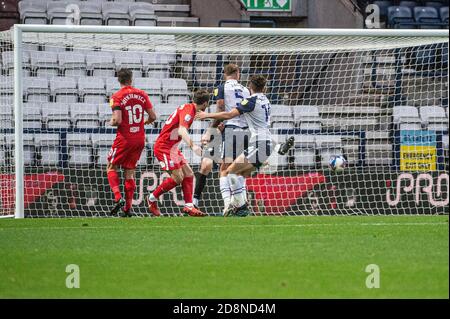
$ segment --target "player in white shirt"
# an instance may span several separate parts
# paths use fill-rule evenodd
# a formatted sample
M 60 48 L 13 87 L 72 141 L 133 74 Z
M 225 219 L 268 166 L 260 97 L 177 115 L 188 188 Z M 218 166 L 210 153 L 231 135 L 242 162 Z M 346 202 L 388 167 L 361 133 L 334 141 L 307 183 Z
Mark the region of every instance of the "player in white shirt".
M 243 116 L 248 124 L 251 135 L 249 145 L 233 162 L 227 169 L 226 173 L 232 194 L 231 204 L 225 213 L 225 216 L 231 215 L 240 216 L 246 216 L 250 213 L 246 200 L 246 192 L 244 182 L 244 176 L 248 176 L 256 169 L 260 168 L 266 161 L 269 157 L 273 148 L 272 139 L 270 131 L 270 103 L 264 93 L 267 80 L 262 75 L 254 75 L 250 81 L 250 88 L 251 96 L 243 101 L 238 105 L 230 110 L 216 113 L 209 113 L 201 112 L 197 114 L 196 118 L 200 119 L 229 120 Z
M 211 139 L 211 130 L 216 130 L 218 129 L 222 131 L 222 162 L 220 168 L 220 186 L 222 197 L 224 201 L 224 212 L 227 211 L 231 200 L 231 188 L 230 188 L 227 170 L 233 161 L 247 148 L 250 135 L 247 122 L 243 115 L 241 115 L 225 120 L 217 120 L 212 123 L 211 127 L 201 140 L 203 144 L 209 143 Z M 250 96 L 249 90 L 239 83 L 240 75 L 239 67 L 235 64 L 228 64 L 224 69 L 224 75 L 225 83 L 216 88 L 214 92 L 218 112 L 228 112 L 241 105 L 241 102 Z M 205 186 L 207 175 L 211 172 L 213 165 L 213 159 L 204 156 L 200 170 L 196 175 L 196 185 L 194 195 L 194 204 L 198 206 L 198 202 Z M 245 179 L 241 175 L 240 179 L 245 189 Z M 213 135 L 217 137 L 218 133 Z

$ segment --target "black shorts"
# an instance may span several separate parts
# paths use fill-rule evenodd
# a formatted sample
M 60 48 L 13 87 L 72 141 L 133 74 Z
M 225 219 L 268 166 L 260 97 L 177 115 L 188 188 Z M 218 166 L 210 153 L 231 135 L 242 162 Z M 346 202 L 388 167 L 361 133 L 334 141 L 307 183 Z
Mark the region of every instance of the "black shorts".
M 247 159 L 254 167 L 259 168 L 264 164 L 270 156 L 273 150 L 273 146 L 272 141 L 268 140 L 261 140 L 250 144 L 248 148 L 245 150 L 244 154 Z

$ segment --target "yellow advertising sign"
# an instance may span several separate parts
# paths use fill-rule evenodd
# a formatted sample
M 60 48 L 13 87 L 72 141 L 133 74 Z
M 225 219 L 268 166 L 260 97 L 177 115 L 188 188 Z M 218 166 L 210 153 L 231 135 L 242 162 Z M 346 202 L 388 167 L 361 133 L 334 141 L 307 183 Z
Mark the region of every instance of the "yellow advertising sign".
M 400 150 L 400 171 L 435 171 L 437 167 L 436 166 L 437 152 L 435 146 L 429 146 L 407 145 L 401 145 Z

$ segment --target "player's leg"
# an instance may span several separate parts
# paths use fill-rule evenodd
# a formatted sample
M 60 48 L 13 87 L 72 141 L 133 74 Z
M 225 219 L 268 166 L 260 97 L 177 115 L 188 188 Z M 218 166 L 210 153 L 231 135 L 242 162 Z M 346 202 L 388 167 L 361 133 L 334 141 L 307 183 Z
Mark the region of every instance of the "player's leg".
M 254 143 L 248 147 L 248 149 L 235 160 L 228 170 L 228 176 L 230 181 L 230 185 L 233 194 L 232 198 L 232 202 L 235 207 L 237 207 L 234 211 L 230 210 L 226 213 L 238 216 L 247 216 L 250 212 L 247 204 L 245 192 L 246 192 L 243 186 L 245 181 L 244 176 L 250 176 L 253 171 L 260 168 L 268 159 L 273 149 L 272 141 L 267 140 Z
M 120 209 L 125 205 L 125 202 L 122 197 L 120 190 L 120 181 L 119 172 L 118 174 L 119 167 L 109 162 L 108 161 L 107 170 L 107 175 L 110 187 L 114 194 L 114 198 L 115 205 L 111 211 L 111 215 L 113 215 L 117 214 Z
M 192 169 L 188 163 L 185 163 L 181 168 L 183 179 L 181 183 L 184 198 L 185 202 L 185 206 L 183 210 L 183 213 L 196 217 L 201 217 L 206 215 L 193 206 L 193 200 L 194 176 Z
M 134 194 L 136 188 L 135 175 L 135 169 L 126 169 L 124 170 L 125 180 L 124 188 L 125 190 L 125 207 L 123 208 L 125 215 L 130 215 L 130 211 L 132 206 L 132 202 Z
M 206 157 L 202 159 L 201 166 L 199 171 L 195 173 L 196 182 L 193 201 L 194 205 L 194 206 L 198 207 L 199 203 L 199 201 L 206 185 L 207 176 L 211 173 L 213 166 L 213 160 Z
M 224 161 L 220 166 L 219 176 L 220 176 L 219 180 L 220 190 L 224 204 L 224 212 L 227 211 L 230 205 L 231 199 L 231 191 L 228 178 L 227 175 L 227 170 L 230 164 L 225 162 L 225 159 Z
M 182 171 L 180 168 L 172 171 L 169 171 L 171 175 L 162 182 L 147 198 L 147 202 L 150 212 L 155 216 L 160 216 L 161 214 L 157 204 L 158 198 L 163 194 L 170 191 L 182 182 Z
M 249 176 L 255 169 L 252 163 L 250 163 L 243 153 L 231 164 L 227 170 L 227 174 L 232 195 L 230 207 L 227 211 L 225 215 L 229 215 L 231 211 L 235 211 L 244 210 L 247 205 L 247 200 L 245 182 L 245 176 Z

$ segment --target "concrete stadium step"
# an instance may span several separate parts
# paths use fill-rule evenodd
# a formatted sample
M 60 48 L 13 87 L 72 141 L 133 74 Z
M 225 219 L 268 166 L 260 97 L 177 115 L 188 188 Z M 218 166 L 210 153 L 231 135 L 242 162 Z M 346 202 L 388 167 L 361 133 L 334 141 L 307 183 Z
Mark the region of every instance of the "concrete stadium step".
M 362 116 L 366 115 L 375 116 L 381 114 L 382 111 L 380 107 L 372 106 L 331 106 L 328 105 L 324 106 L 318 106 L 320 115 L 329 115 L 340 116 L 340 117 L 344 116 L 357 115 Z
M 198 27 L 199 25 L 199 18 L 195 17 L 158 17 L 157 24 L 159 26 L 174 26 L 183 27 L 181 26 L 188 27 Z
M 155 13 L 158 17 L 189 17 L 190 15 L 190 6 L 188 5 L 183 5 L 163 4 L 156 4 L 152 7 L 154 7 Z
M 364 106 L 371 105 L 382 106 L 387 104 L 388 102 L 388 96 L 383 94 L 359 94 L 357 95 L 352 95 L 344 97 L 338 98 L 336 99 L 335 103 L 336 105 L 347 106 Z
M 191 0 L 138 0 L 141 2 L 145 2 L 150 3 L 154 5 L 189 5 Z

